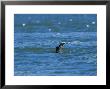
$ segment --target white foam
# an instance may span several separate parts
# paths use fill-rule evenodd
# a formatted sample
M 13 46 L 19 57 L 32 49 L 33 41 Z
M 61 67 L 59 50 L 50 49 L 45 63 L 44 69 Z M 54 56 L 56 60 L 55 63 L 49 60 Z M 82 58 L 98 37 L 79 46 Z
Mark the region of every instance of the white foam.
M 92 24 L 95 24 L 97 22 L 93 21 Z
M 49 28 L 48 30 L 50 31 L 53 30 Z
M 87 24 L 86 27 L 89 28 L 91 26 Z
M 72 44 L 80 44 L 82 42 L 78 41 L 73 41 L 71 42 L 65 42 L 63 43 Z
M 60 33 L 55 34 L 58 35 L 60 35 Z
M 65 42 L 60 42 L 63 43 L 67 43 Z
M 72 42 L 67 42 L 69 44 Z
M 78 41 L 73 41 L 72 44 L 80 44 L 82 42 Z
M 27 25 L 24 23 L 21 25 L 24 27 Z

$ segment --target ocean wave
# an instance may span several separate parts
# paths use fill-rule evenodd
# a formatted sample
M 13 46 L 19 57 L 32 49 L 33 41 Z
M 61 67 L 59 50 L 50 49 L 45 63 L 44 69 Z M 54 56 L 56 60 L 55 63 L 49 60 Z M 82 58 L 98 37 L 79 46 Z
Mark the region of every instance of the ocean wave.
M 62 33 L 58 32 L 48 32 L 50 33 L 46 32 L 44 33 L 30 33 L 32 34 L 28 33 L 16 33 L 16 36 L 14 37 L 18 38 L 25 37 L 38 38 L 42 38 L 55 37 L 84 37 L 82 38 L 87 37 L 96 37 L 96 32 L 72 32 L 64 33 L 60 32 Z
M 53 40 L 44 40 L 35 42 L 34 41 L 32 42 L 27 42 L 29 41 L 23 42 L 25 41 L 21 42 L 21 41 L 16 42 L 15 40 L 14 45 L 14 47 L 18 47 L 22 48 L 29 47 L 41 47 L 45 48 L 50 47 L 50 48 L 54 47 L 54 48 L 60 44 L 61 42 L 65 42 L 64 49 L 65 47 L 68 48 L 81 47 L 85 46 L 83 47 L 87 46 L 85 47 L 97 46 L 97 42 L 95 41 L 81 41 L 77 40 L 73 41 L 67 41 Z

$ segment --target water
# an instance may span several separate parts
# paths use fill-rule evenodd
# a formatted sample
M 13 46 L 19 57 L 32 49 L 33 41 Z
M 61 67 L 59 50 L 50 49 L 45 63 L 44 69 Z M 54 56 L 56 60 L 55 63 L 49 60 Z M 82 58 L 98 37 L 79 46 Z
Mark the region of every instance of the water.
M 95 14 L 15 14 L 14 17 L 14 75 L 17 76 L 96 76 L 97 74 L 97 15 Z M 57 45 L 58 46 L 60 42 L 67 42 L 64 46 L 63 51 L 60 53 L 55 53 L 55 49 Z

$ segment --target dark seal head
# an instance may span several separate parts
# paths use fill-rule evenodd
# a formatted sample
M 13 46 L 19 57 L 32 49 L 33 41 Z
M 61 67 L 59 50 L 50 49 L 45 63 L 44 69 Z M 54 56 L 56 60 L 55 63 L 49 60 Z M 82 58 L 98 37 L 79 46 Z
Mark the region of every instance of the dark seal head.
M 66 42 L 63 42 L 59 44 L 60 45 L 56 47 L 56 53 L 62 52 L 61 51 L 61 50 L 63 47 L 65 43 Z

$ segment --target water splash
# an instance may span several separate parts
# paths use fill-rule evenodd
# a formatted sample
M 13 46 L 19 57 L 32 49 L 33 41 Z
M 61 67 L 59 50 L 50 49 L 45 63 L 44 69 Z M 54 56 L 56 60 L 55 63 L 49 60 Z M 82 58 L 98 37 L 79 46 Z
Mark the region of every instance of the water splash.
M 97 22 L 93 21 L 92 24 L 95 24 Z
M 50 28 L 47 30 L 51 31 L 53 29 Z
M 27 25 L 24 23 L 21 25 L 24 27 Z
M 91 26 L 87 24 L 86 27 L 89 28 Z

